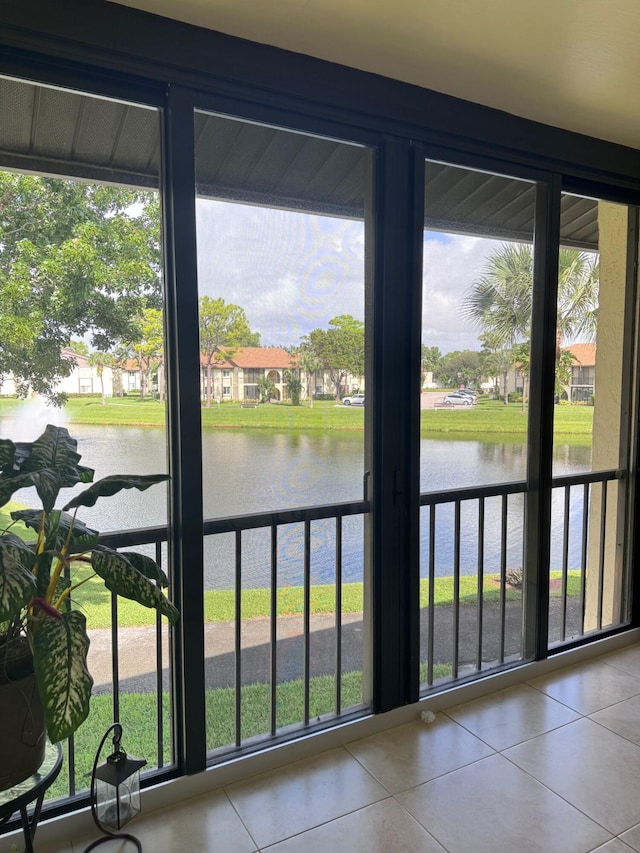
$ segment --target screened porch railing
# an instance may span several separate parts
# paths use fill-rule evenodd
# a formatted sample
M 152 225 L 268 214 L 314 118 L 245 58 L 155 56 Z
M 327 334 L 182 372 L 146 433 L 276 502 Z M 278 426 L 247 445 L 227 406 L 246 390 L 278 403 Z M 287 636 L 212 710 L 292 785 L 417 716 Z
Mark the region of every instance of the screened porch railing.
M 424 661 L 423 691 L 439 687 L 444 682 L 471 677 L 516 659 L 521 651 L 510 648 L 507 641 L 508 610 L 513 600 L 521 607 L 522 592 L 508 582 L 508 554 L 513 518 L 510 503 L 520 496 L 523 525 L 525 481 L 421 494 L 421 511 L 428 515 L 428 533 L 423 548 L 423 581 L 427 586 L 421 656 Z M 303 604 L 301 638 L 304 650 L 302 715 L 296 728 L 300 729 L 318 724 L 310 711 L 312 615 L 311 600 L 312 523 L 319 520 L 330 520 L 334 530 L 333 555 L 335 586 L 333 629 L 334 660 L 331 669 L 335 679 L 332 718 L 355 709 L 344 707 L 340 675 L 343 669 L 343 520 L 350 516 L 363 516 L 371 509 L 368 500 L 208 520 L 204 524 L 205 537 L 233 534 L 235 563 L 234 660 L 235 699 L 233 709 L 235 737 L 220 753 L 227 754 L 257 742 L 269 741 L 280 734 L 277 722 L 278 652 L 278 531 L 286 525 L 302 525 L 303 553 Z M 598 526 L 603 535 L 606 528 L 607 496 L 611 482 L 620 478 L 619 472 L 612 470 L 555 478 L 552 485 L 556 503 L 562 507 L 561 542 L 555 545 L 561 556 L 554 598 L 555 619 L 553 645 L 583 636 L 589 539 L 594 522 L 592 510 L 594 490 L 601 490 Z M 269 666 L 263 678 L 269 685 L 269 727 L 261 738 L 244 738 L 241 709 L 243 619 L 241 610 L 244 536 L 250 530 L 268 531 L 270 542 Z M 445 626 L 449 647 L 447 654 L 448 673 L 444 678 L 436 673 L 435 619 L 439 606 L 436 600 L 438 513 L 446 505 L 453 514 L 452 598 L 449 607 L 450 622 Z M 171 753 L 167 749 L 167 725 L 166 700 L 168 688 L 167 629 L 157 617 L 155 628 L 155 647 L 148 657 L 155 696 L 157 730 L 155 734 L 156 756 L 146 756 L 154 774 L 171 766 Z M 473 655 L 464 655 L 461 641 L 462 615 L 470 606 L 461 594 L 461 540 L 465 507 L 476 506 L 476 562 L 474 615 Z M 498 582 L 491 604 L 492 633 L 498 633 L 494 655 L 483 654 L 489 607 L 483 587 L 486 577 L 487 502 L 493 499 L 500 503 Z M 160 526 L 104 534 L 100 540 L 112 547 L 153 547 L 157 561 L 166 563 L 167 527 Z M 121 660 L 118 632 L 118 604 L 112 599 L 111 662 L 113 718 L 119 718 L 121 698 Z M 598 629 L 603 628 L 602 601 L 606 568 L 604 534 L 598 557 Z M 70 739 L 66 765 L 69 797 L 77 797 L 74 745 Z M 570 564 L 569 538 L 580 535 L 580 565 Z M 572 505 L 580 493 L 579 532 Z M 579 620 L 571 622 L 569 611 L 577 611 Z

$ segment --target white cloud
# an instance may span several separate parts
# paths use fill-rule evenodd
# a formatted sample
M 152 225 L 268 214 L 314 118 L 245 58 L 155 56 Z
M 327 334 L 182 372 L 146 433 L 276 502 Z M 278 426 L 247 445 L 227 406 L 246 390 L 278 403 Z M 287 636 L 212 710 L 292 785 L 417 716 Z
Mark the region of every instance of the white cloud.
M 461 303 L 465 293 L 482 273 L 486 258 L 500 245 L 498 241 L 477 237 L 426 232 L 424 242 L 422 334 L 422 342 L 429 346 L 438 346 L 443 353 L 461 349 L 479 349 L 478 329 L 461 316 Z
M 263 344 L 296 344 L 301 336 L 315 328 L 326 327 L 332 317 L 345 313 L 362 319 L 364 311 L 364 274 L 363 223 L 303 214 L 288 211 L 211 201 L 199 201 L 197 208 L 198 261 L 199 288 L 202 295 L 218 296 L 244 307 L 252 329 L 260 332 Z
M 244 307 L 252 329 L 260 332 L 263 344 L 297 344 L 301 336 L 318 327 L 325 328 L 332 317 L 348 313 L 361 320 L 364 314 L 364 226 L 361 222 L 212 200 L 197 200 L 198 275 L 201 295 L 218 296 Z M 477 330 L 461 318 L 460 305 L 463 295 L 482 271 L 485 260 L 499 242 L 471 236 L 458 236 L 426 232 L 424 243 L 423 310 L 423 343 L 438 346 L 444 353 L 455 349 L 478 348 Z

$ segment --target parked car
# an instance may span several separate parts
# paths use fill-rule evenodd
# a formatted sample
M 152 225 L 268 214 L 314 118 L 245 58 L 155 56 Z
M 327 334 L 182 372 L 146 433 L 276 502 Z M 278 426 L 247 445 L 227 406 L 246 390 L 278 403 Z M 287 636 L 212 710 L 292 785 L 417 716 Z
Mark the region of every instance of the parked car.
M 365 393 L 357 393 L 346 397 L 342 399 L 342 404 L 346 406 L 355 405 L 360 405 L 364 406 L 365 402 Z
M 460 405 L 467 406 L 471 406 L 475 404 L 475 396 L 459 391 L 455 391 L 444 396 L 443 401 L 444 405 L 451 406 Z
M 474 401 L 477 400 L 477 396 L 476 392 L 475 392 L 470 389 L 464 388 L 460 388 L 454 393 L 462 394 L 466 395 L 472 398 Z

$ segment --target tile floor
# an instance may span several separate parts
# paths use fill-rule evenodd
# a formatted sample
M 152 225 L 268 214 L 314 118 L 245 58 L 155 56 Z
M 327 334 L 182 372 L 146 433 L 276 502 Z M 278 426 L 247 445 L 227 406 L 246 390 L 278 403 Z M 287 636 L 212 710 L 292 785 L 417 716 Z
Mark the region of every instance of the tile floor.
M 640 643 L 437 714 L 434 723 L 413 722 L 181 803 L 171 810 L 141 815 L 134 828 L 145 850 L 154 853 L 193 851 L 300 853 L 362 853 L 366 851 L 448 853 L 627 853 L 640 850 Z M 77 839 L 59 853 L 81 853 L 87 840 Z M 133 849 L 112 842 L 100 848 L 106 853 Z

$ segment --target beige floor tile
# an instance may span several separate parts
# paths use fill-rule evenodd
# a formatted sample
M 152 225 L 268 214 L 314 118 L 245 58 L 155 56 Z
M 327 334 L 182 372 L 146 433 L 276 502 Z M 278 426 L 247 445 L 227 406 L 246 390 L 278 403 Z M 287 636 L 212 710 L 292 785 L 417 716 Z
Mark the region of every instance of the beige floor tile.
M 623 701 L 590 715 L 590 719 L 600 724 L 633 742 L 640 745 L 640 695 Z
M 378 779 L 391 794 L 403 791 L 491 754 L 493 750 L 444 714 L 437 714 L 434 722 L 428 725 L 420 721 L 409 723 L 349 744 L 346 747 L 370 773 Z
M 598 658 L 598 660 L 635 677 L 640 678 L 640 644 L 636 644 L 609 653 Z
M 562 670 L 528 681 L 530 685 L 583 715 L 587 715 L 615 703 L 631 697 L 640 694 L 640 679 L 598 661 L 594 661 L 568 669 Z
M 267 848 L 270 853 L 333 853 L 417 853 L 447 853 L 427 831 L 393 799 L 387 799 Z
M 495 749 L 502 750 L 577 719 L 580 715 L 559 702 L 527 685 L 519 685 L 447 710 L 446 714 Z
M 332 749 L 318 757 L 294 763 L 282 769 L 269 772 L 226 788 L 227 794 L 250 833 L 261 848 L 275 843 L 386 798 L 388 793 L 345 749 Z
M 605 830 L 500 755 L 494 755 L 396 796 L 398 800 L 450 853 L 513 853 L 525 850 L 530 853 L 586 853 L 612 837 Z
M 640 821 L 640 748 L 589 719 L 582 719 L 505 751 L 503 755 L 605 827 L 616 836 Z
M 635 851 L 640 851 L 640 823 L 620 835 L 620 838 Z
M 630 853 L 633 849 L 618 839 L 615 838 L 594 850 L 593 853 Z
M 141 842 L 145 853 L 206 853 L 253 853 L 257 848 L 225 794 L 219 790 L 198 797 L 189 799 L 171 808 L 141 814 L 130 825 L 130 830 Z M 98 853 L 132 853 L 132 845 L 121 842 L 109 842 L 98 848 Z M 98 836 L 96 834 L 82 842 L 74 842 L 74 853 L 80 853 L 89 842 Z

